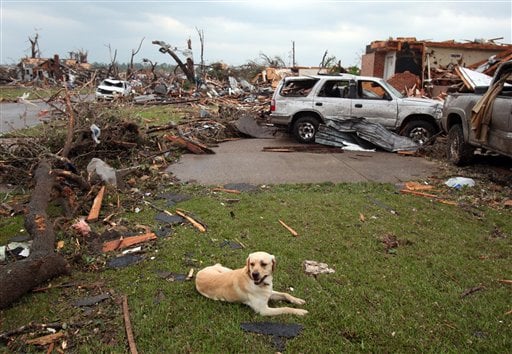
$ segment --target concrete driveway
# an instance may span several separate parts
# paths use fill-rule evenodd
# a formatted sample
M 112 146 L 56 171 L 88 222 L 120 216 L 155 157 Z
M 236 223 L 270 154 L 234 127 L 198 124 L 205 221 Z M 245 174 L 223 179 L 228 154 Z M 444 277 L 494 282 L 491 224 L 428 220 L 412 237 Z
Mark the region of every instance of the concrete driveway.
M 339 153 L 285 152 L 262 152 L 263 147 L 272 147 L 298 145 L 287 136 L 273 139 L 245 139 L 222 143 L 213 150 L 217 153 L 213 155 L 204 155 L 184 154 L 180 160 L 166 169 L 183 182 L 193 182 L 205 185 L 222 185 L 230 183 L 269 184 L 331 182 L 336 183 L 369 181 L 395 183 L 421 179 L 436 174 L 437 168 L 436 163 L 420 157 L 403 156 L 395 153 L 383 152 L 353 152 L 347 151 Z

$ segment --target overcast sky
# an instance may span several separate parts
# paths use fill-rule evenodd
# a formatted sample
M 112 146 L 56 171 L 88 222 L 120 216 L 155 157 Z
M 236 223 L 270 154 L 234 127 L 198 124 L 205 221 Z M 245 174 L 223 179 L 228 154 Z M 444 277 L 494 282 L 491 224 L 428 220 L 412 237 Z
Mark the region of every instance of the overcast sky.
M 360 65 L 360 58 L 368 44 L 375 40 L 385 40 L 391 37 L 415 37 L 420 40 L 444 41 L 449 40 L 462 41 L 503 37 L 500 43 L 512 43 L 512 0 L 468 1 L 323 1 L 279 0 L 226 1 L 120 0 L 41 0 L 35 1 L 13 0 L 1 0 L 1 47 L 0 60 L 2 64 L 17 63 L 20 58 L 31 55 L 29 38 L 39 33 L 39 46 L 42 57 L 52 57 L 55 53 L 67 58 L 69 51 L 87 50 L 89 62 L 110 62 L 109 48 L 117 51 L 117 62 L 129 62 L 132 50 L 136 50 L 140 42 L 144 38 L 141 50 L 134 60 L 141 63 L 143 57 L 159 63 L 174 63 L 169 55 L 160 53 L 152 40 L 162 40 L 180 49 L 185 49 L 187 40 L 191 39 L 196 64 L 200 59 L 200 44 L 197 29 L 203 30 L 205 39 L 204 58 L 207 63 L 222 61 L 231 65 L 238 65 L 259 59 L 261 52 L 270 57 L 278 56 L 291 65 L 293 41 L 295 45 L 295 58 L 298 65 L 317 66 L 326 50 L 342 62 L 343 66 Z

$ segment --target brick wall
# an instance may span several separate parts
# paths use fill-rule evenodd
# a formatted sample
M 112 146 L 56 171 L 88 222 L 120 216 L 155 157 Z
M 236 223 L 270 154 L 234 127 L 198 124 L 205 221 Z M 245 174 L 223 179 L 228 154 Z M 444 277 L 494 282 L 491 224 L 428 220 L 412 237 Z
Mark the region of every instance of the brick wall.
M 363 54 L 362 57 L 361 68 L 360 75 L 365 76 L 373 76 L 374 65 L 375 57 L 375 52 L 373 53 Z

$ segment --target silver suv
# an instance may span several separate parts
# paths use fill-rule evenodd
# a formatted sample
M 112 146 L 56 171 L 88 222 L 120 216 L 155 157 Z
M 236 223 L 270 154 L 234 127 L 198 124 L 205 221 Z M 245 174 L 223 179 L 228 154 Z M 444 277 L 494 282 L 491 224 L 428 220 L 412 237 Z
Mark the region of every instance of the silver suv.
M 325 123 L 325 119 L 345 119 L 355 117 L 363 117 L 371 122 L 380 124 L 388 129 L 409 137 L 419 144 L 426 144 L 439 130 L 439 121 L 442 115 L 442 102 L 423 98 L 409 98 L 404 96 L 381 78 L 357 76 L 348 74 L 342 74 L 338 76 L 326 76 L 322 75 L 290 77 L 281 80 L 272 97 L 270 122 L 278 126 L 286 126 L 298 141 L 304 143 L 314 142 L 319 125 Z

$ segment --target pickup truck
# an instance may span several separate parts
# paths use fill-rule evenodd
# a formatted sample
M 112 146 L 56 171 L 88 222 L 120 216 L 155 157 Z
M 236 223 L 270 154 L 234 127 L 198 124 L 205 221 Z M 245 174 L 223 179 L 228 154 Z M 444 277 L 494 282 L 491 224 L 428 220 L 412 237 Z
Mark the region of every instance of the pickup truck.
M 491 152 L 512 157 L 512 84 L 512 61 L 508 61 L 501 64 L 496 71 L 488 87 L 476 87 L 474 93 L 451 93 L 444 102 L 441 124 L 442 130 L 448 135 L 447 156 L 450 162 L 456 165 L 464 165 L 470 163 L 473 159 L 475 150 L 479 149 L 483 152 Z
M 364 118 L 371 122 L 380 124 L 386 128 L 399 134 L 409 137 L 420 145 L 429 142 L 440 131 L 439 122 L 442 112 L 442 103 L 434 100 L 421 98 L 407 98 L 381 78 L 342 74 L 337 76 L 321 75 L 288 77 L 281 80 L 274 92 L 271 103 L 270 123 L 276 126 L 286 126 L 299 143 L 313 143 L 319 126 L 329 119 L 334 120 L 352 118 Z

